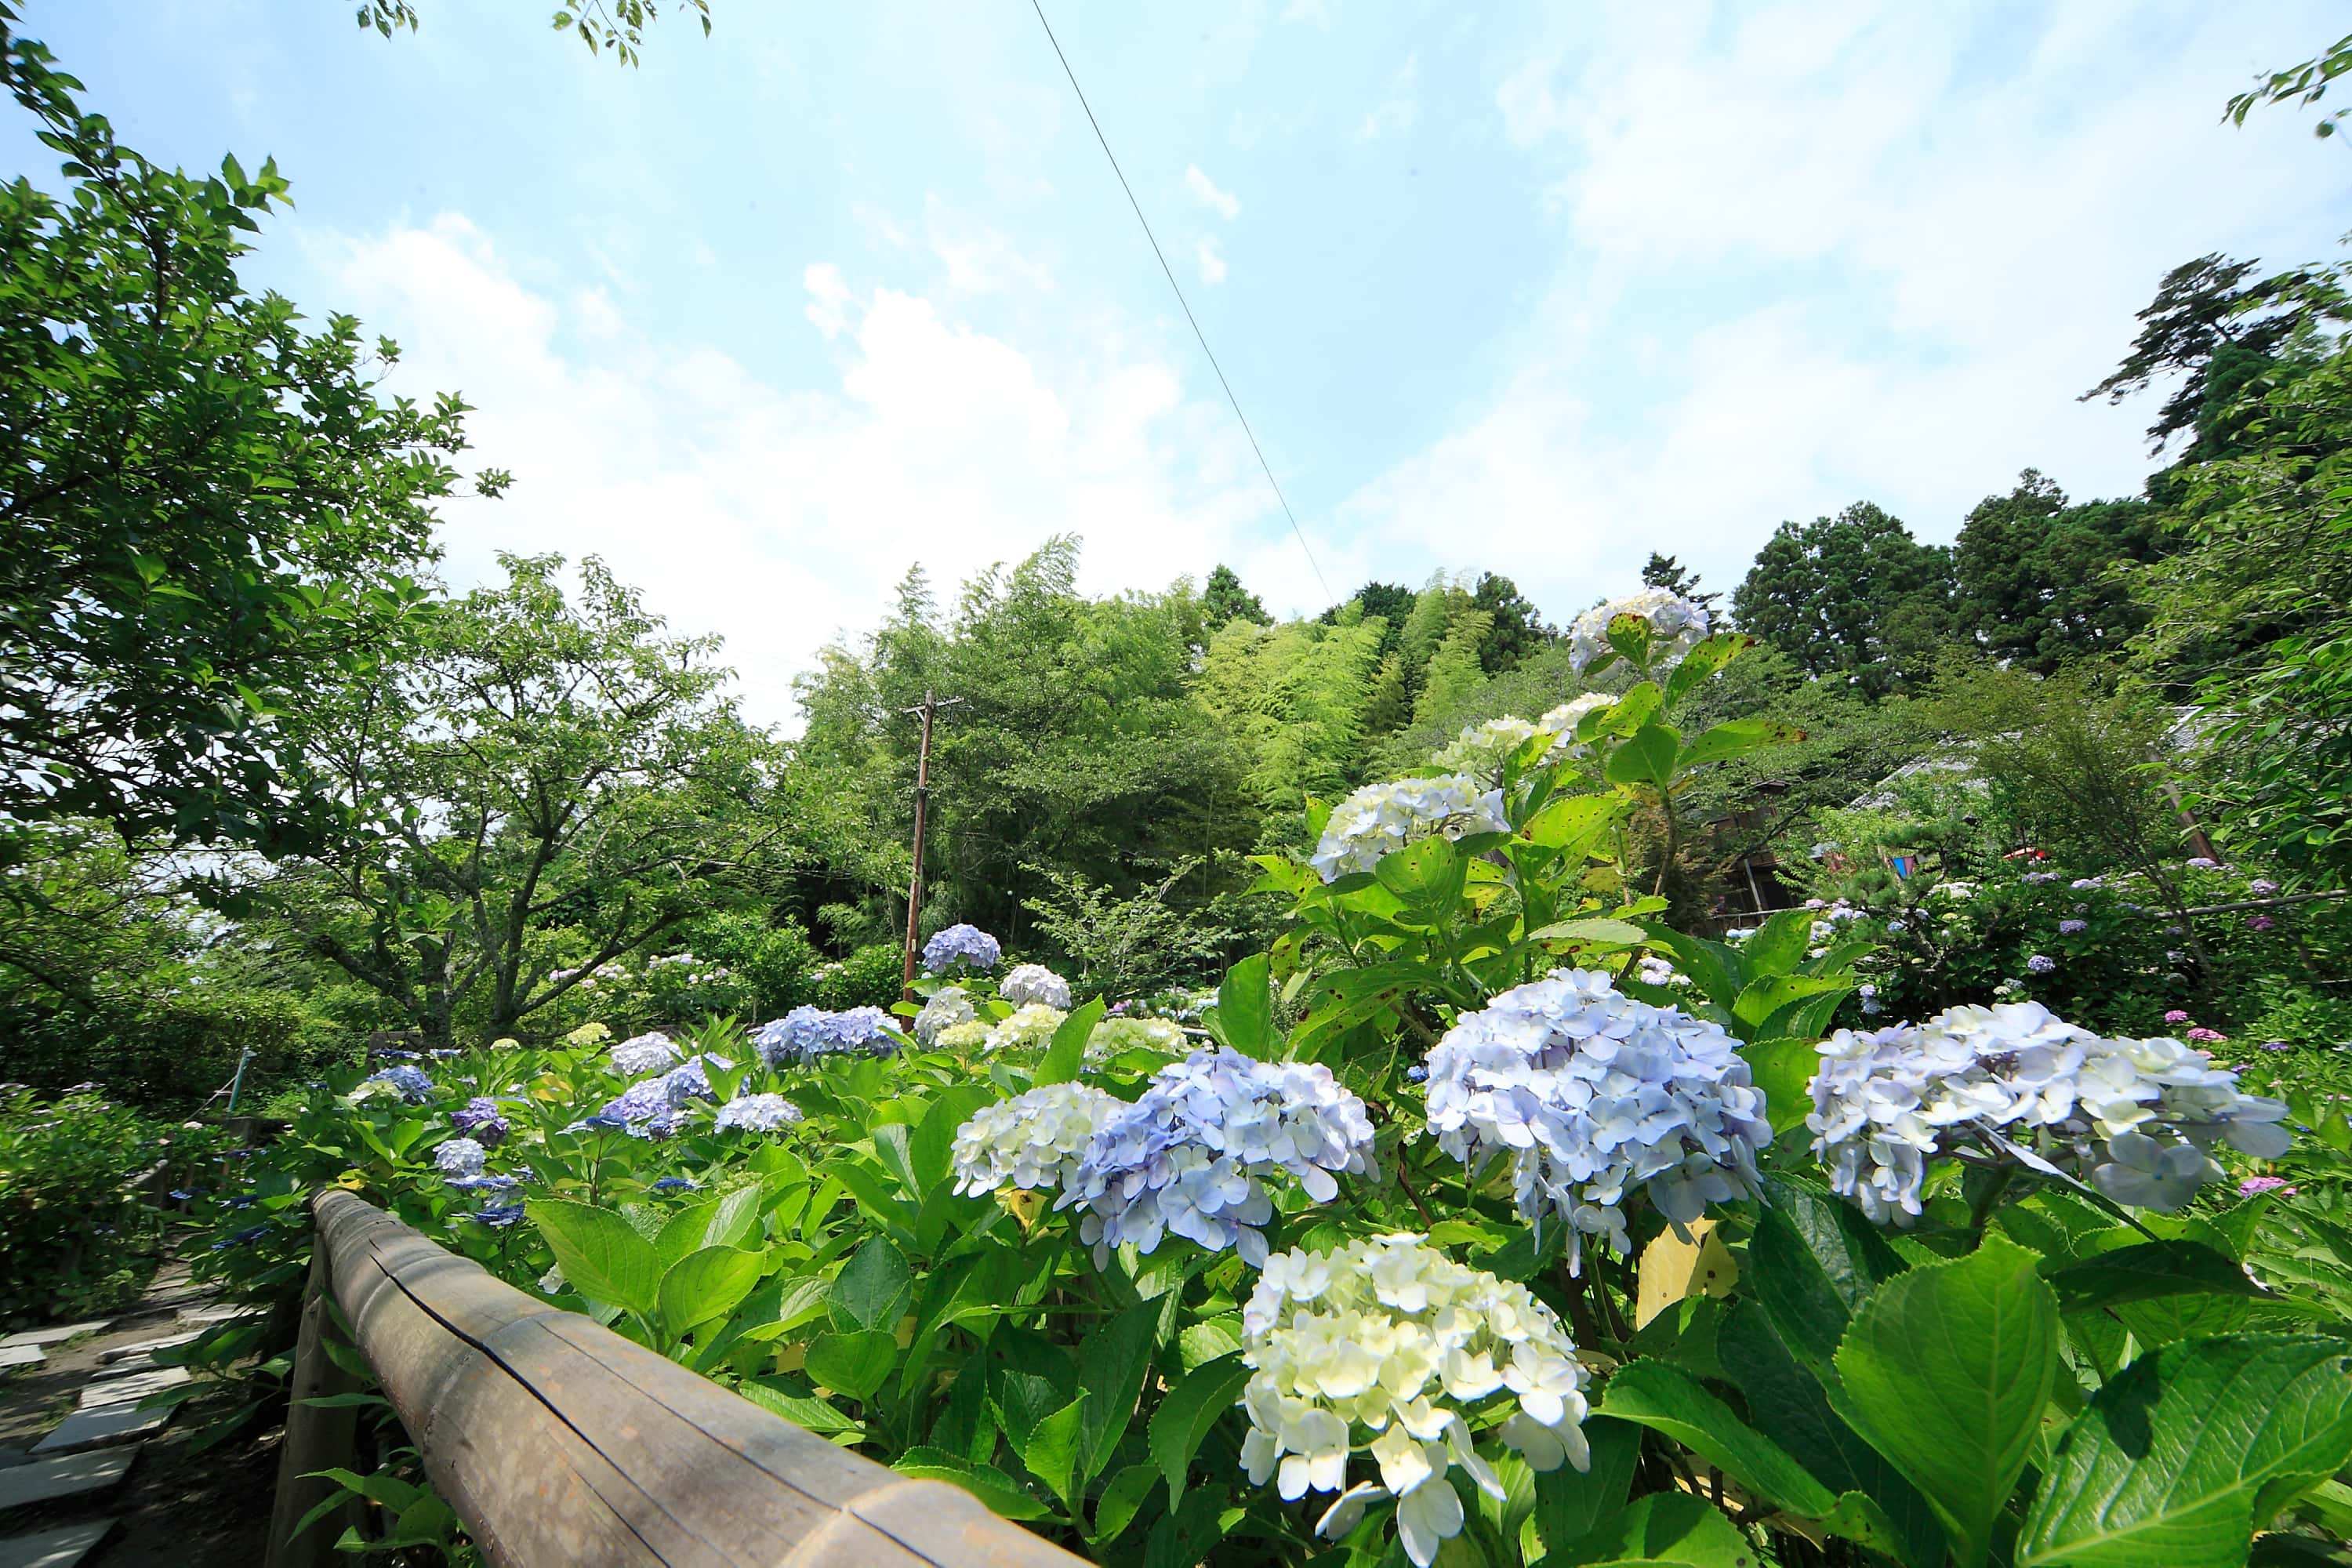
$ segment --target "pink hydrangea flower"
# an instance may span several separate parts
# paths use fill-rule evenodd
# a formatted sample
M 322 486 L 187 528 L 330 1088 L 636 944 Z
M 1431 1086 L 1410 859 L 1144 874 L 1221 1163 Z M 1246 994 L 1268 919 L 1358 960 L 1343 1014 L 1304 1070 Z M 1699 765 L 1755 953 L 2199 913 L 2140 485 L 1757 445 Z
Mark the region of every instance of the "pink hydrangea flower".
M 2202 1026 L 2194 1026 L 2187 1031 L 2186 1037 L 2189 1041 L 2199 1043 L 2220 1043 L 2226 1042 L 2228 1037 L 2215 1030 Z
M 2189 1021 L 2190 1015 L 2184 1010 L 2173 1009 L 2167 1012 L 2164 1016 L 2164 1022 L 2168 1025 L 2183 1024 Z
M 2285 1196 L 2297 1196 L 2297 1189 L 2281 1177 L 2271 1175 L 2252 1175 L 2242 1180 L 2238 1189 L 2241 1197 L 2252 1197 L 2266 1192 L 2277 1192 Z

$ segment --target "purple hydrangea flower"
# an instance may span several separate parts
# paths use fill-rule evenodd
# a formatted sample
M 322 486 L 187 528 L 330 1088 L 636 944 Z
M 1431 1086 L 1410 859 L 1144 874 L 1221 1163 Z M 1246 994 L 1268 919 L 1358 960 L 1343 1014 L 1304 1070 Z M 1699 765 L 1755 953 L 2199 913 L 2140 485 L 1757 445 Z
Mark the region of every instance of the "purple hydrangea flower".
M 2274 928 L 2275 922 L 2273 918 L 2266 914 L 2257 914 L 2250 918 L 2248 924 L 2250 929 L 2258 931 L 2266 931 Z
M 922 962 L 926 972 L 933 975 L 994 969 L 1002 960 L 1002 950 L 997 939 L 968 923 L 960 923 L 945 928 L 929 938 L 923 950 Z
M 487 1148 L 496 1148 L 511 1131 L 493 1098 L 484 1096 L 471 1098 L 465 1107 L 452 1112 L 451 1122 L 457 1131 L 473 1139 Z
M 2297 1189 L 2291 1185 L 2283 1177 L 2258 1174 L 2245 1177 L 2238 1188 L 2241 1197 L 2252 1197 L 2266 1192 L 2282 1192 L 2284 1195 L 2296 1195 Z
M 2046 974 L 2054 971 L 2058 965 L 2055 960 L 2044 954 L 2035 953 L 2029 956 L 2026 962 L 2026 967 L 2029 972 L 2037 974 Z
M 2248 883 L 2248 891 L 2255 897 L 2270 897 L 2275 895 L 2279 890 L 2280 884 L 2274 880 L 2264 878 L 2256 878 Z
M 2081 919 L 2068 919 L 2061 921 L 2058 929 L 2061 934 L 2069 935 L 2080 933 L 2087 929 L 2087 921 Z

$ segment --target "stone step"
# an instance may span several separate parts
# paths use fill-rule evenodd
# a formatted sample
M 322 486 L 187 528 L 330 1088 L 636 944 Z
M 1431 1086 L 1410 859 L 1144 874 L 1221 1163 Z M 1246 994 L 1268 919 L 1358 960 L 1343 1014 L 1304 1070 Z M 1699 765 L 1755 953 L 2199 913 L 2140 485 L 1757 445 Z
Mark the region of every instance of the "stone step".
M 101 1519 L 0 1540 L 0 1568 L 73 1568 L 115 1527 L 115 1519 Z
M 0 1347 L 27 1345 L 47 1346 L 87 1334 L 101 1331 L 110 1326 L 111 1320 L 99 1320 L 23 1331 L 0 1338 Z
M 150 1394 L 192 1382 L 190 1371 L 184 1367 L 150 1368 L 130 1375 L 97 1380 L 85 1386 L 79 1397 L 79 1408 L 86 1410 L 135 1403 Z
M 35 1344 L 0 1345 L 0 1370 L 10 1370 L 41 1364 L 47 1358 L 41 1346 Z
M 192 1342 L 202 1335 L 202 1330 L 192 1330 L 101 1351 L 99 1355 L 101 1364 L 110 1369 L 128 1363 L 131 1366 L 143 1368 L 147 1358 L 154 1352 L 176 1347 Z
M 51 1500 L 106 1488 L 117 1483 L 133 1462 L 141 1445 L 134 1444 L 99 1451 L 37 1459 L 0 1470 L 0 1510 Z
M 110 1405 L 74 1412 L 31 1449 L 37 1458 L 111 1444 L 159 1429 L 177 1414 L 174 1408 L 142 1410 L 129 1405 Z
M 210 1326 L 241 1318 L 263 1316 L 265 1310 L 247 1304 L 215 1303 L 201 1307 L 181 1309 L 177 1315 L 182 1323 Z

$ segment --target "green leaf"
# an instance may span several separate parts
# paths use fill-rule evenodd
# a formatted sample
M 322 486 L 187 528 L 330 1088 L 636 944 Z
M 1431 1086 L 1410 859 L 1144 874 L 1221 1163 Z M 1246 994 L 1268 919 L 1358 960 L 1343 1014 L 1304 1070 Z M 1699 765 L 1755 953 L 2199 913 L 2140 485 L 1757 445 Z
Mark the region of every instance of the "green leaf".
M 844 1330 L 894 1330 L 914 1300 L 912 1276 L 907 1259 L 889 1240 L 877 1237 L 864 1243 L 835 1279 L 827 1304 L 835 1327 Z
M 698 1248 L 676 1263 L 662 1276 L 657 1295 L 660 1319 L 665 1329 L 674 1337 L 733 1310 L 760 1282 L 765 1260 L 763 1254 L 725 1246 Z
M 1749 1426 L 1689 1373 L 1666 1362 L 1644 1358 L 1622 1366 L 1610 1377 L 1600 1413 L 1659 1431 L 1697 1453 L 1776 1508 L 1802 1518 L 1822 1518 L 1836 1506 L 1836 1497 L 1782 1448 Z
M 1734 1016 L 1749 1026 L 1748 1033 L 1757 1038 L 1771 1038 L 1763 1026 L 1776 1017 L 1784 1021 L 1801 1005 L 1811 999 L 1833 994 L 1841 997 L 1854 989 L 1856 983 L 1851 975 L 1810 976 L 1799 974 L 1776 974 L 1759 978 L 1745 988 L 1733 1005 Z
M 918 1188 L 926 1196 L 946 1178 L 952 1167 L 952 1146 L 957 1131 L 976 1111 L 998 1098 L 992 1089 L 983 1082 L 950 1085 L 935 1096 L 909 1139 L 908 1156 Z M 1036 1083 L 1058 1081 L 1040 1077 Z
M 1158 1324 L 1169 1303 L 1150 1299 L 1128 1309 L 1086 1336 L 1079 1348 L 1080 1388 L 1088 1405 L 1082 1430 L 1081 1480 L 1090 1480 L 1107 1466 L 1137 1406 L 1150 1363 Z
M 1717 633 L 1705 639 L 1690 649 L 1669 675 L 1664 692 L 1666 704 L 1673 707 L 1710 676 L 1728 664 L 1755 643 L 1752 637 L 1738 633 Z
M 1181 1500 L 1189 1466 L 1219 1418 L 1236 1404 L 1252 1373 L 1235 1352 L 1198 1364 L 1170 1390 L 1151 1416 L 1149 1427 L 1150 1454 L 1167 1480 L 1171 1509 Z
M 898 1348 L 894 1335 L 881 1330 L 819 1334 L 807 1347 L 804 1364 L 807 1375 L 819 1385 L 863 1404 L 881 1387 L 896 1361 Z
M 1458 847 L 1445 837 L 1433 835 L 1383 857 L 1373 872 L 1381 886 L 1425 920 L 1453 911 L 1466 879 L 1467 859 Z M 1240 966 L 1228 973 L 1228 982 Z
M 1274 1042 L 1269 961 L 1265 952 L 1253 953 L 1227 970 L 1219 989 L 1217 1011 L 1218 1034 L 1222 1043 L 1244 1055 L 1265 1060 L 1270 1054 Z M 1442 838 L 1424 842 L 1444 844 Z
M 1856 1209 L 1823 1190 L 1782 1180 L 1767 1180 L 1766 1197 L 1748 1251 L 1748 1279 L 1787 1348 L 1827 1387 L 1838 1380 L 1833 1358 L 1853 1310 L 1876 1286 L 1902 1273 L 1906 1264 Z
M 1680 743 L 1678 732 L 1667 726 L 1653 722 L 1644 724 L 1611 753 L 1604 771 L 1607 782 L 1619 784 L 1645 784 L 1663 792 L 1671 787 Z
M 656 1249 L 617 1212 L 573 1200 L 550 1197 L 527 1199 L 525 1213 L 547 1240 L 569 1286 L 590 1299 L 649 1315 L 656 1310 L 662 1270 Z
M 1738 1054 L 1749 1064 L 1752 1081 L 1765 1094 L 1768 1118 L 1776 1136 L 1802 1123 L 1814 1108 L 1810 1087 L 1821 1066 L 1821 1056 L 1811 1042 L 1800 1039 L 1779 1039 L 1738 1047 Z
M 1073 1081 L 1080 1075 L 1087 1043 L 1107 1011 L 1103 998 L 1097 995 L 1070 1013 L 1057 1027 L 1033 1079 L 1033 1086 L 1039 1087 Z M 1263 953 L 1255 955 L 1263 978 L 1266 959 Z
M 1148 1464 L 1134 1464 L 1122 1468 L 1105 1487 L 1095 1505 L 1092 1540 L 1097 1548 L 1112 1542 L 1127 1529 L 1152 1488 L 1160 1480 L 1160 1473 Z
M 2070 1313 L 2173 1295 L 2201 1294 L 2265 1298 L 2272 1294 L 2252 1279 L 2235 1261 L 2211 1247 L 2182 1239 L 2131 1245 L 2047 1270 L 2044 1277 L 2057 1295 L 2063 1311 Z
M 1607 794 L 1562 797 L 1550 802 L 1528 821 L 1522 832 L 1526 839 L 1541 847 L 1564 851 L 1574 849 L 1579 858 L 1609 829 L 1622 809 L 1619 798 Z
M 773 1387 L 755 1378 L 738 1384 L 735 1391 L 741 1396 L 809 1431 L 824 1435 L 844 1432 L 863 1433 L 864 1426 L 821 1399 L 806 1394 L 795 1394 Z
M 1548 1548 L 1571 1542 L 1588 1534 L 1624 1509 L 1643 1437 L 1640 1426 L 1594 1415 L 1582 1426 L 1591 1453 L 1589 1468 L 1580 1472 L 1567 1465 L 1535 1475 L 1536 1517 L 1539 1531 Z
M 2352 1461 L 2352 1342 L 2334 1338 L 2252 1334 L 2169 1346 L 2138 1359 L 2099 1391 L 2060 1442 L 2018 1542 L 2017 1568 L 2232 1568 L 2245 1562 L 2250 1536 L 2298 1493 Z
M 1628 947 L 1647 942 L 1648 934 L 1643 929 L 1626 921 L 1602 917 L 1588 917 L 1553 923 L 1529 933 L 1528 940 L 1532 942 L 1564 941 L 1610 944 L 1622 947 Z
M 1018 1451 L 1024 1464 L 1076 1514 L 1087 1395 L 1081 1393 L 1077 1398 L 1039 1420 L 1019 1439 Z
M 1738 948 L 1749 981 L 1740 988 L 1742 997 L 1770 977 L 1790 973 L 1801 964 L 1811 944 L 1811 931 L 1816 917 L 1811 910 L 1800 909 L 1779 911 L 1769 918 Z
M 1052 1517 L 1052 1509 L 1026 1492 L 1014 1479 L 992 1464 L 978 1463 L 937 1447 L 919 1446 L 908 1449 L 890 1468 L 908 1476 L 949 1481 L 971 1492 L 1001 1517 L 1020 1522 Z
M 1721 942 L 1690 936 L 1660 924 L 1648 930 L 1652 945 L 1662 945 L 1675 955 L 1678 967 L 1690 975 L 1700 995 L 1727 1010 L 1738 997 L 1745 983 L 1746 963 L 1739 951 Z
M 1727 721 L 1711 727 L 1685 747 L 1677 763 L 1678 772 L 1727 761 L 1769 746 L 1804 739 L 1805 731 L 1770 720 L 1748 718 Z
M 1832 1407 L 1925 1494 L 1953 1537 L 1953 1552 L 1964 1568 L 1977 1568 L 1987 1557 L 1994 1523 L 2032 1451 L 2058 1368 L 2059 1310 L 2055 1295 L 2035 1272 L 2036 1256 L 1995 1232 L 1965 1258 L 1917 1268 L 1877 1288 L 1853 1316 L 1834 1359 L 1843 1386 L 1829 1390 Z
M 1689 1568 L 1755 1568 L 1755 1550 L 1718 1509 L 1687 1492 L 1657 1492 L 1642 1497 L 1598 1528 L 1548 1552 L 1542 1561 L 1546 1568 L 1595 1568 L 1604 1563 L 1664 1563 L 1689 1564 Z

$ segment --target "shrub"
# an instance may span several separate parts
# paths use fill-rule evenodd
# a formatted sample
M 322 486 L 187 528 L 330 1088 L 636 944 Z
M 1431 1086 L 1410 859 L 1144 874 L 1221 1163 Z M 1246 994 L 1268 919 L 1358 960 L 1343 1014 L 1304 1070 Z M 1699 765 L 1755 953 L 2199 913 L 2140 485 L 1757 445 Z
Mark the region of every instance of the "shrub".
M 876 944 L 856 949 L 847 959 L 821 966 L 815 973 L 814 988 L 817 1005 L 835 1012 L 866 1005 L 887 1008 L 900 997 L 903 975 L 903 951 L 894 945 Z

